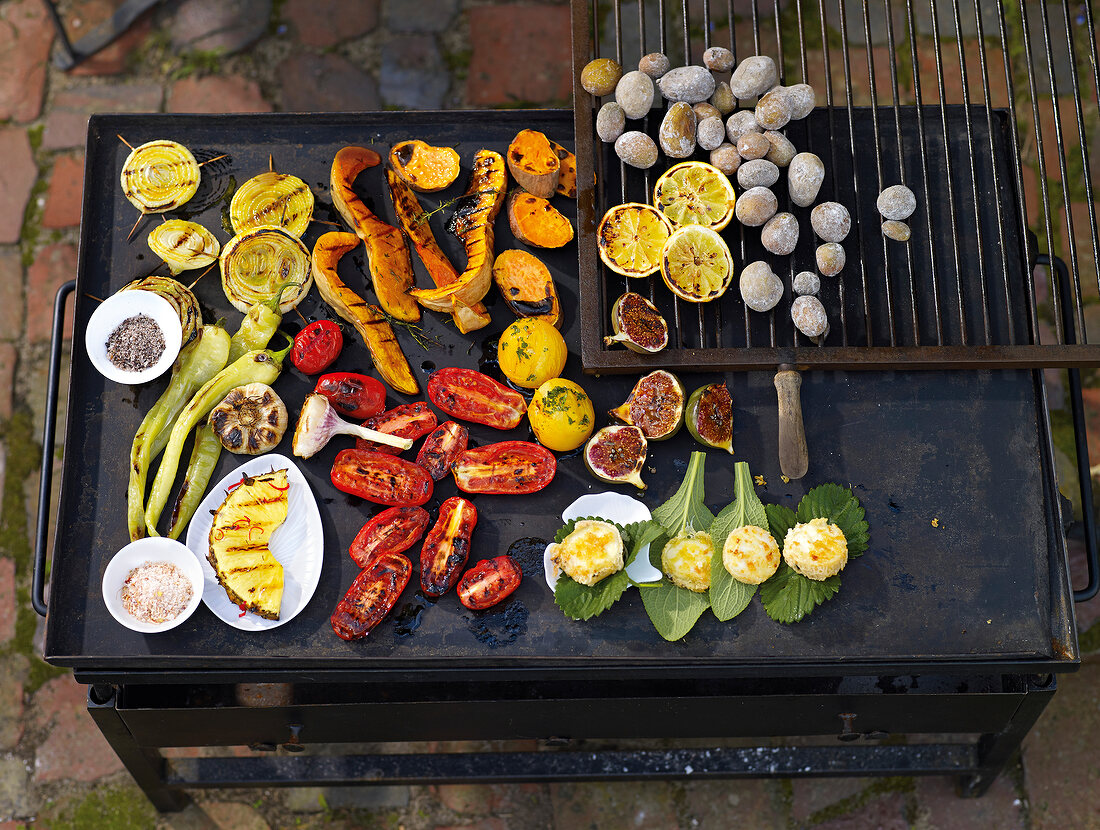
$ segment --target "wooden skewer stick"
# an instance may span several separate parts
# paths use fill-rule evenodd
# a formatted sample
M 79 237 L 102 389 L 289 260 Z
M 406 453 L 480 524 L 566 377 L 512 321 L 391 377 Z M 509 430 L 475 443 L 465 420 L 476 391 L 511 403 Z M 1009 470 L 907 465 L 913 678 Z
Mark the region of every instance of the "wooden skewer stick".
M 219 263 L 216 261 L 205 270 L 189 285 L 187 287 L 190 291 L 197 283 L 200 280 Z
M 273 154 L 269 154 L 269 172 L 274 172 Z
M 132 151 L 134 150 L 133 146 L 123 138 L 120 134 L 115 134 L 119 139 L 123 143 Z
M 308 325 L 308 321 L 296 307 L 295 311 L 304 323 Z
M 209 159 L 198 164 L 199 167 L 203 166 L 206 164 L 228 157 L 228 154 L 223 154 L 210 159 Z
M 84 292 L 86 297 L 90 297 L 89 298 L 98 302 L 104 302 L 104 300 L 91 294 L 87 292 Z
M 314 222 L 329 225 L 336 227 L 342 227 L 344 226 L 340 223 L 327 220 L 322 220 L 312 216 L 311 221 Z
M 127 237 L 128 242 L 132 239 L 137 229 L 143 218 L 147 215 L 143 212 L 139 212 L 139 215 L 133 227 L 129 233 Z

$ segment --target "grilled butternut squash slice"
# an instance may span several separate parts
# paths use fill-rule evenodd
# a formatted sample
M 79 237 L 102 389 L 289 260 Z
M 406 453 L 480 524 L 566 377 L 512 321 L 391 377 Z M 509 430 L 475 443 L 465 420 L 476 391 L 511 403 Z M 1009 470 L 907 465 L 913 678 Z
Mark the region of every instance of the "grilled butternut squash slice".
M 221 585 L 232 602 L 262 617 L 275 620 L 279 618 L 284 587 L 283 567 L 275 558 L 269 548 L 271 536 L 287 517 L 289 484 L 286 469 L 247 479 L 231 491 L 215 513 L 210 533 L 208 558 Z
M 460 171 L 459 156 L 455 150 L 449 147 L 436 147 L 419 140 L 411 140 L 398 143 L 391 150 L 389 157 L 391 167 L 414 191 L 429 193 L 440 191 L 451 185 L 457 178 Z
M 450 313 L 466 314 L 486 295 L 492 284 L 492 270 L 494 235 L 493 224 L 502 206 L 507 186 L 504 158 L 494 151 L 482 149 L 475 156 L 472 173 L 465 194 L 459 198 L 457 207 L 448 227 L 463 243 L 467 256 L 467 266 L 457 281 L 441 288 L 425 290 L 414 289 L 411 293 L 423 305 L 432 310 Z
M 330 173 L 331 193 L 334 205 L 342 217 L 363 241 L 367 250 L 370 278 L 381 307 L 392 317 L 405 322 L 414 322 L 420 319 L 420 309 L 408 293 L 414 284 L 414 274 L 410 255 L 404 238 L 399 230 L 381 220 L 366 207 L 352 189 L 352 184 L 361 172 L 381 163 L 381 156 L 367 148 L 348 146 L 337 152 Z
M 342 256 L 358 245 L 358 239 L 353 233 L 331 232 L 322 235 L 315 245 L 311 259 L 313 277 L 323 300 L 336 311 L 339 316 L 353 325 L 363 339 L 382 378 L 394 389 L 405 394 L 414 395 L 419 392 L 418 384 L 389 323 L 378 308 L 366 302 L 340 280 L 336 268 Z

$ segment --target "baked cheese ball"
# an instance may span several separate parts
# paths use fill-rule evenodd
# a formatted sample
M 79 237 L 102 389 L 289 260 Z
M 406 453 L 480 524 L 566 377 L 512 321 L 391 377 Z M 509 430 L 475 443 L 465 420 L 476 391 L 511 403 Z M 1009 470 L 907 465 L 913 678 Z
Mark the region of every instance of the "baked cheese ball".
M 661 555 L 662 570 L 675 585 L 696 592 L 704 592 L 709 589 L 711 578 L 711 563 L 714 547 L 710 535 L 703 531 L 689 534 L 685 531 L 675 537 L 666 544 Z
M 581 520 L 576 523 L 572 532 L 559 543 L 553 543 L 546 547 L 551 559 L 557 567 L 576 582 L 591 586 L 624 568 L 624 546 L 622 538 L 616 526 L 607 522 L 596 520 Z
M 821 581 L 840 572 L 847 563 L 847 541 L 841 529 L 824 518 L 816 518 L 807 523 L 800 523 L 788 530 L 784 541 L 783 558 L 792 569 L 812 580 Z
M 733 530 L 726 539 L 723 549 L 723 563 L 725 568 L 734 579 L 740 582 L 753 585 L 762 583 L 776 573 L 780 560 L 780 553 L 777 542 L 767 530 L 753 525 L 747 525 Z

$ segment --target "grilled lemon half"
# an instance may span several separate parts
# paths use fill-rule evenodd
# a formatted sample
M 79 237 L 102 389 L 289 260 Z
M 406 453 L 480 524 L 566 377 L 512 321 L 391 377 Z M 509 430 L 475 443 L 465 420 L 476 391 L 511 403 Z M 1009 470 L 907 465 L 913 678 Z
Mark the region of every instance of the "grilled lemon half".
M 287 518 L 289 484 L 286 469 L 246 479 L 231 492 L 215 513 L 210 533 L 208 558 L 221 585 L 232 602 L 262 617 L 275 620 L 279 618 L 284 587 L 283 567 L 269 550 L 271 535 Z
M 675 295 L 689 302 L 702 303 L 718 298 L 726 292 L 734 274 L 734 265 L 729 248 L 718 233 L 700 225 L 689 225 L 676 230 L 665 243 L 661 257 L 661 274 L 666 284 Z
M 673 166 L 658 179 L 654 187 L 653 203 L 671 222 L 675 228 L 691 225 L 699 225 L 719 231 L 725 228 L 733 218 L 736 198 L 734 189 L 726 176 L 714 166 L 700 161 L 686 161 Z
M 597 241 L 600 258 L 611 270 L 629 277 L 644 277 L 655 273 L 660 267 L 662 247 L 673 230 L 671 223 L 661 212 L 651 206 L 638 203 L 627 203 L 613 207 L 606 212 L 597 229 Z

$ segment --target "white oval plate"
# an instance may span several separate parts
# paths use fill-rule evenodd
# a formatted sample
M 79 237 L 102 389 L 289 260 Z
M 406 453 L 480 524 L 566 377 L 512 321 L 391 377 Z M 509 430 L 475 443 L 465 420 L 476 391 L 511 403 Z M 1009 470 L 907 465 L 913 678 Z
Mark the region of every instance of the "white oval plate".
M 323 531 L 316 501 L 301 471 L 291 459 L 277 454 L 266 454 L 250 459 L 221 480 L 207 495 L 198 508 L 188 527 L 187 545 L 202 565 L 204 580 L 203 603 L 218 617 L 227 624 L 244 631 L 263 631 L 280 626 L 291 620 L 307 605 L 318 585 L 323 559 Z M 279 620 L 269 620 L 252 613 L 241 614 L 240 608 L 232 602 L 217 580 L 214 570 L 207 559 L 209 535 L 213 520 L 211 512 L 221 506 L 226 497 L 226 490 L 246 475 L 254 476 L 285 468 L 289 472 L 288 513 L 286 521 L 274 531 L 270 544 L 271 552 L 284 568 L 284 589 Z
M 89 319 L 86 331 L 85 346 L 91 362 L 102 375 L 110 380 L 125 384 L 141 384 L 157 378 L 171 367 L 181 348 L 182 330 L 178 313 L 169 301 L 154 292 L 140 290 L 118 291 L 98 306 Z M 143 371 L 128 371 L 115 366 L 107 356 L 106 342 L 108 338 L 118 325 L 128 318 L 138 314 L 145 314 L 153 318 L 162 331 L 165 342 L 165 349 L 157 363 Z
M 593 517 L 623 525 L 651 519 L 650 509 L 637 499 L 611 491 L 582 495 L 563 510 L 562 520 L 567 523 L 574 519 Z M 627 569 L 628 576 L 635 582 L 648 582 L 660 580 L 661 574 L 649 561 L 649 544 L 642 547 L 636 558 Z M 551 591 L 555 590 L 558 577 L 558 569 L 544 550 L 544 573 L 546 581 Z
M 131 542 L 121 549 L 109 562 L 103 574 L 102 587 L 104 601 L 111 615 L 123 626 L 140 633 L 160 633 L 176 627 L 189 618 L 197 608 L 204 589 L 203 575 L 190 550 L 180 542 L 164 537 L 148 537 Z M 122 587 L 131 570 L 148 562 L 166 562 L 177 566 L 185 573 L 192 585 L 192 598 L 181 613 L 175 618 L 162 623 L 148 623 L 139 621 L 128 613 L 123 606 L 121 597 Z

